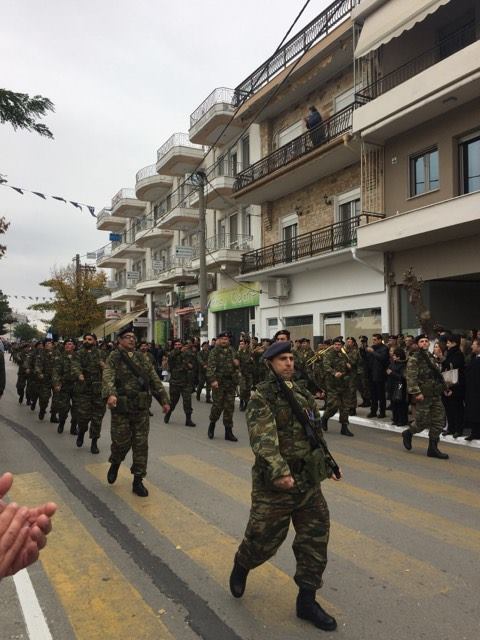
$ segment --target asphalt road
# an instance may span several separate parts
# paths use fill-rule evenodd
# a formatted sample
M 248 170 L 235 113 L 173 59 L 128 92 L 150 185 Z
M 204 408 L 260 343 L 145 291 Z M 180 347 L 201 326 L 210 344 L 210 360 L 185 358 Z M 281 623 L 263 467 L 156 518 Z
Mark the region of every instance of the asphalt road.
M 327 435 L 329 445 L 343 468 L 345 478 L 340 484 L 329 481 L 323 484 L 332 519 L 328 566 L 319 599 L 338 619 L 339 629 L 330 635 L 296 619 L 292 531 L 275 559 L 250 574 L 245 597 L 237 602 L 227 589 L 233 556 L 245 528 L 249 507 L 251 454 L 243 414 L 235 413 L 237 444 L 224 441 L 221 427 L 214 441 L 207 440 L 208 405 L 194 401 L 195 429 L 183 427 L 183 413 L 177 408 L 169 425 L 164 425 L 159 406 L 151 423 L 149 473 L 146 482 L 151 494 L 147 500 L 132 495 L 129 466 L 125 464 L 113 488 L 106 483 L 110 420 L 106 415 L 100 455 L 92 456 L 87 446 L 78 450 L 70 433 L 58 435 L 54 426 L 17 402 L 14 387 L 15 367 L 7 364 L 8 390 L 0 401 L 0 469 L 16 474 L 12 499 L 29 503 L 54 499 L 60 507 L 48 545 L 37 564 L 27 571 L 47 625 L 42 632 L 42 614 L 34 611 L 22 577 L 5 579 L 0 585 L 1 640 L 30 637 L 36 640 L 105 639 L 306 640 L 319 637 L 355 640 L 478 640 L 480 634 L 478 611 L 480 538 L 480 450 L 446 444 L 441 445 L 450 455 L 448 462 L 426 458 L 426 439 L 415 439 L 413 452 L 404 452 L 397 434 L 354 425 L 355 438 L 340 437 L 338 424 L 332 421 Z

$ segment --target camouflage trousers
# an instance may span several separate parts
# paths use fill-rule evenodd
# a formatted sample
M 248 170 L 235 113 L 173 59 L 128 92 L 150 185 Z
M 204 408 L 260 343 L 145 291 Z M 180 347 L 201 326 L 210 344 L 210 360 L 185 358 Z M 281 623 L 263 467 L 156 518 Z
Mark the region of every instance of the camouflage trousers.
M 211 388 L 209 382 L 207 381 L 206 374 L 205 370 L 201 369 L 199 372 L 198 382 L 197 389 L 197 399 L 199 399 L 201 394 L 201 392 L 204 386 L 206 387 L 206 398 L 210 400 L 211 392 Z
M 38 398 L 39 394 L 39 383 L 37 379 L 32 373 L 27 376 L 26 393 L 26 398 L 32 403 L 36 402 Z
M 26 385 L 27 383 L 27 375 L 24 371 L 20 370 L 19 369 L 17 376 L 16 389 L 19 396 L 24 394 Z
M 192 401 L 191 397 L 192 389 L 190 381 L 181 385 L 170 382 L 169 390 L 170 402 L 170 409 L 172 413 L 182 396 L 183 406 L 185 414 L 192 414 Z
M 348 384 L 347 399 L 348 405 L 350 410 L 356 409 L 357 405 L 357 379 L 356 377 L 350 380 Z
M 425 429 L 429 429 L 429 436 L 435 439 L 439 437 L 445 425 L 445 412 L 443 404 L 439 395 L 432 397 L 427 397 L 422 401 L 416 401 L 416 414 L 415 423 L 408 428 L 413 433 L 419 433 Z
M 351 396 L 350 385 L 346 382 L 341 382 L 336 384 L 338 385 L 327 384 L 327 394 L 326 409 L 323 418 L 329 420 L 338 410 L 340 415 L 339 419 L 341 424 L 348 424 L 349 413 L 351 406 Z
M 51 381 L 46 382 L 42 381 L 39 385 L 38 390 L 38 395 L 39 407 L 41 411 L 46 411 L 52 394 L 52 386 Z
M 58 412 L 60 421 L 65 422 L 70 411 L 71 414 L 72 425 L 77 423 L 76 396 L 74 390 L 74 385 L 64 385 L 61 386 L 60 391 L 56 393 L 56 411 Z
M 371 398 L 370 383 L 366 374 L 362 372 L 358 375 L 357 382 L 357 387 L 359 391 L 364 402 L 370 402 Z
M 111 454 L 109 460 L 110 463 L 120 464 L 125 458 L 131 448 L 133 459 L 131 469 L 131 473 L 142 477 L 146 477 L 148 456 L 149 414 L 148 410 L 123 413 L 111 412 Z
M 251 395 L 251 391 L 253 383 L 253 374 L 243 373 L 240 376 L 239 391 L 239 395 L 241 400 L 248 402 Z
M 210 422 L 216 423 L 219 419 L 223 411 L 223 423 L 225 427 L 233 427 L 233 418 L 235 401 L 236 389 L 233 384 L 227 385 L 220 382 L 218 389 L 212 389 L 213 402 L 210 414 Z
M 89 438 L 99 438 L 100 436 L 102 422 L 106 409 L 106 404 L 101 395 L 101 389 L 100 385 L 87 385 L 83 382 L 77 390 L 78 394 L 76 397 L 77 401 L 77 411 L 78 429 L 84 433 L 88 430 L 90 424 Z
M 253 490 L 250 517 L 244 536 L 237 553 L 237 561 L 246 569 L 253 569 L 273 557 L 285 539 L 292 521 L 296 534 L 292 546 L 296 559 L 296 571 L 294 579 L 300 588 L 315 590 L 322 586 L 322 576 L 327 563 L 327 548 L 330 524 L 328 507 L 319 486 L 305 492 Z

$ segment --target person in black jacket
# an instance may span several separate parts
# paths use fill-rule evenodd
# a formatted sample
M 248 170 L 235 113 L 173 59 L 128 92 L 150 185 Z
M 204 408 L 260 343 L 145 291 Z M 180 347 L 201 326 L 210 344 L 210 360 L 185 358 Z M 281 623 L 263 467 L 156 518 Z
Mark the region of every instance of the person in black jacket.
M 465 368 L 465 426 L 471 428 L 471 434 L 464 439 L 470 441 L 480 438 L 480 339 L 475 339 L 472 343 L 472 352 L 471 357 Z
M 465 358 L 460 348 L 461 335 L 449 335 L 447 338 L 447 350 L 445 359 L 442 366 L 442 371 L 445 371 L 454 369 L 458 370 L 458 383 L 450 387 L 452 394 L 448 396 L 444 395 L 442 397 L 447 419 L 447 428 L 444 432 L 444 435 L 451 434 L 456 438 L 462 435 L 464 426 L 464 409 L 465 387 L 464 369 L 465 367 Z
M 1 349 L 0 352 L 0 397 L 2 396 L 4 391 L 6 382 L 5 365 L 4 353 Z
M 383 342 L 381 334 L 374 334 L 372 337 L 372 347 L 367 347 L 369 376 L 371 387 L 371 410 L 367 417 L 371 418 L 376 416 L 379 409 L 378 418 L 384 418 L 386 409 L 386 392 L 385 385 L 387 376 L 386 371 L 389 364 L 389 349 Z
M 408 426 L 408 402 L 406 388 L 407 387 L 405 374 L 406 368 L 406 356 L 404 350 L 399 347 L 393 350 L 392 362 L 387 370 L 388 379 L 391 383 L 392 424 L 396 426 Z

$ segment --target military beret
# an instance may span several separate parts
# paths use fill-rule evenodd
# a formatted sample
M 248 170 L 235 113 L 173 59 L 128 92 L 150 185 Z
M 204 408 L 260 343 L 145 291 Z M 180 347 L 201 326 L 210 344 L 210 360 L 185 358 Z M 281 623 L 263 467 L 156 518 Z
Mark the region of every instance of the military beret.
M 84 339 L 89 336 L 93 337 L 96 341 L 97 339 L 97 337 L 95 333 L 91 332 L 84 334 L 83 339 Z
M 415 341 L 418 345 L 419 340 L 424 339 L 429 339 L 427 334 L 420 334 L 416 336 Z
M 265 351 L 264 355 L 264 359 L 270 360 L 277 356 L 287 353 L 292 353 L 292 350 L 290 342 L 275 342 Z
M 343 336 L 339 336 L 333 339 L 333 343 L 335 343 L 339 342 L 343 344 L 344 344 Z
M 125 334 L 130 333 L 134 333 L 133 326 L 132 324 L 128 324 L 118 333 L 117 337 L 120 338 L 124 336 Z
M 223 331 L 223 332 L 218 333 L 217 338 L 220 338 L 225 337 L 230 338 L 231 333 L 227 331 Z

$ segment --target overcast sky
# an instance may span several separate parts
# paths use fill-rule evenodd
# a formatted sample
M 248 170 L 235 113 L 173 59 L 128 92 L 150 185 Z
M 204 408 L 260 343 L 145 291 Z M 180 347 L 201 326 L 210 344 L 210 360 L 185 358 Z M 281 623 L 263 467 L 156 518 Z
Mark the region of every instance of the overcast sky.
M 235 87 L 273 52 L 306 0 L 244 0 L 235 3 L 222 0 L 134 0 L 22 0 L 3 0 L 0 31 L 1 86 L 16 91 L 47 96 L 54 102 L 56 111 L 45 120 L 56 138 L 52 142 L 33 133 L 14 132 L 9 125 L 0 125 L 0 169 L 10 184 L 93 205 L 99 211 L 121 187 L 134 187 L 136 171 L 156 160 L 156 150 L 174 131 L 188 131 L 190 114 L 216 86 Z M 87 211 L 27 194 L 22 196 L 5 187 L 0 187 L 0 213 L 12 223 L 6 236 L 7 254 L 0 262 L 0 289 L 11 295 L 42 296 L 50 294 L 37 283 L 49 277 L 52 265 L 65 266 L 75 254 L 92 251 L 109 241 L 106 232 L 96 231 L 95 220 Z M 294 33 L 329 5 L 329 0 L 311 0 Z M 24 313 L 30 301 L 9 299 L 12 308 Z M 41 315 L 29 312 L 33 320 Z

